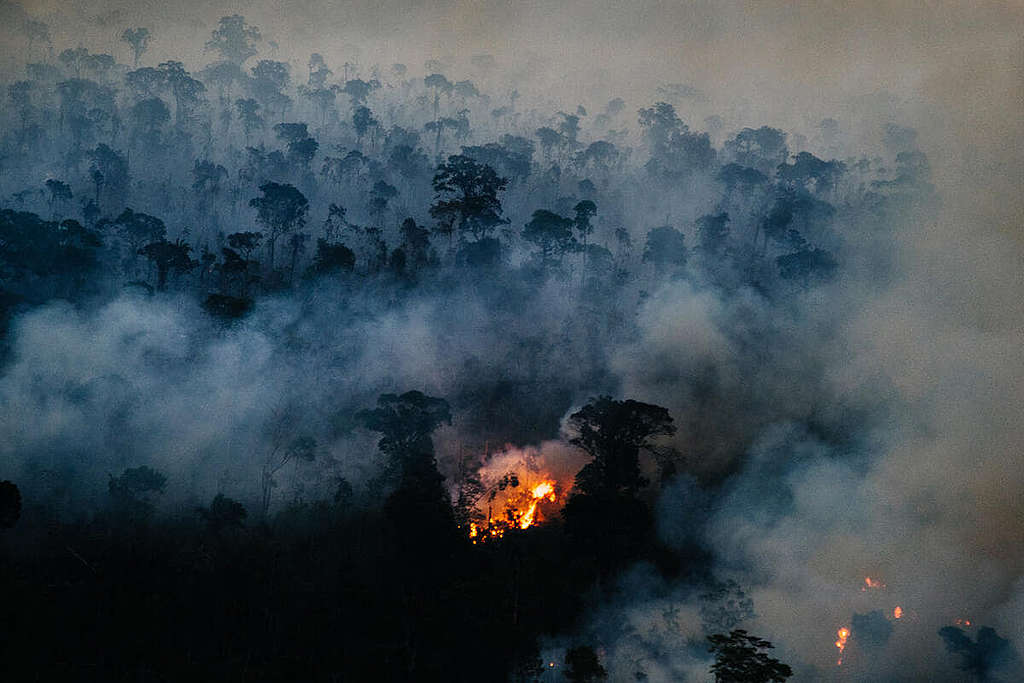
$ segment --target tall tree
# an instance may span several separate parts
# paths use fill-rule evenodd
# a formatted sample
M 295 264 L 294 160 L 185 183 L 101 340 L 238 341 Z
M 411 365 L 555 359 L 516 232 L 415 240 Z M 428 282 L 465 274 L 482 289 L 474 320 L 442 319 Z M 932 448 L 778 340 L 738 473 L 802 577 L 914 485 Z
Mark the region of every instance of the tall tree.
M 522 232 L 523 239 L 536 245 L 540 250 L 542 261 L 546 264 L 558 260 L 567 252 L 573 249 L 576 245 L 573 230 L 574 223 L 572 219 L 566 218 L 548 210 L 536 210 Z
M 677 180 L 697 171 L 709 168 L 715 160 L 716 154 L 707 134 L 691 132 L 686 124 L 681 121 L 672 105 L 664 102 L 658 102 L 652 107 L 639 110 L 639 122 L 648 146 L 650 158 L 645 167 L 648 173 L 657 178 L 668 180 Z
M 685 266 L 688 258 L 688 250 L 685 243 L 685 235 L 671 226 L 661 226 L 652 229 L 648 232 L 643 257 L 644 262 L 653 264 L 660 271 L 677 270 Z
M 133 64 L 137 69 L 140 58 L 147 51 L 151 36 L 151 32 L 146 28 L 141 27 L 137 28 L 126 28 L 121 35 L 121 41 L 126 43 L 131 47 L 133 55 Z
M 240 65 L 258 52 L 253 44 L 262 38 L 259 29 L 248 24 L 242 15 L 223 16 L 219 21 L 218 27 L 212 32 L 211 38 L 206 45 L 206 49 L 216 51 L 227 61 Z
M 651 448 L 653 438 L 675 434 L 676 429 L 666 408 L 633 400 L 618 401 L 604 395 L 590 401 L 569 418 L 569 425 L 577 433 L 569 440 L 572 444 L 584 450 L 593 460 L 582 468 L 576 478 L 575 488 L 582 494 L 635 495 L 646 482 L 640 473 L 639 450 Z
M 255 99 L 249 98 L 240 98 L 235 101 L 235 107 L 242 122 L 247 144 L 252 133 L 257 130 L 263 128 L 265 122 L 263 118 L 259 115 L 260 105 Z
M 789 153 L 786 143 L 786 134 L 779 130 L 765 126 L 756 129 L 745 128 L 724 143 L 724 151 L 731 161 L 743 167 L 755 169 L 768 176 L 772 176 L 778 166 L 785 163 L 789 157 Z
M 55 209 L 57 205 L 71 201 L 73 197 L 72 191 L 69 185 L 59 180 L 50 178 L 44 183 L 50 194 L 50 209 L 54 219 L 56 219 Z
M 202 82 L 191 77 L 181 62 L 173 61 L 168 61 L 160 64 L 158 68 L 161 72 L 167 88 L 171 91 L 175 104 L 175 125 L 181 127 L 190 119 L 192 114 L 201 103 L 203 94 L 207 90 Z
M 580 237 L 580 242 L 585 246 L 590 235 L 593 231 L 594 227 L 591 221 L 597 212 L 596 204 L 590 200 L 584 200 L 577 203 L 573 208 L 575 215 L 574 226 Z
M 304 226 L 309 207 L 308 199 L 292 185 L 270 182 L 259 187 L 262 196 L 251 199 L 250 205 L 257 210 L 257 221 L 266 228 L 267 242 L 269 250 L 269 269 L 273 269 L 275 265 L 274 259 L 275 245 L 278 238 Z
M 382 435 L 378 443 L 379 450 L 389 457 L 397 474 L 402 477 L 419 470 L 424 459 L 432 460 L 434 452 L 431 435 L 441 424 L 451 424 L 451 409 L 444 399 L 431 397 L 415 390 L 400 394 L 382 394 L 378 399 L 376 408 L 361 411 L 357 416 L 365 427 Z
M 265 460 L 261 472 L 261 510 L 263 518 L 267 518 L 273 489 L 279 485 L 274 478 L 279 471 L 289 463 L 312 462 L 317 458 L 318 444 L 314 438 L 307 436 L 302 436 L 286 440 L 282 436 L 291 425 L 285 424 L 282 419 L 275 427 L 272 449 Z
M 447 162 L 439 166 L 433 180 L 433 187 L 436 193 L 435 203 L 430 207 L 430 215 L 439 222 L 439 231 L 450 236 L 453 232 L 468 233 L 478 240 L 486 236 L 496 227 L 507 222 L 502 216 L 502 206 L 497 194 L 506 188 L 508 181 L 500 176 L 489 166 L 478 163 L 466 156 L 456 155 L 448 158 Z
M 142 248 L 139 253 L 149 260 L 157 267 L 158 277 L 157 290 L 164 290 L 166 286 L 167 276 L 171 270 L 181 273 L 187 272 L 197 265 L 197 262 L 190 258 L 191 247 L 179 239 L 174 242 L 163 240 L 151 243 Z

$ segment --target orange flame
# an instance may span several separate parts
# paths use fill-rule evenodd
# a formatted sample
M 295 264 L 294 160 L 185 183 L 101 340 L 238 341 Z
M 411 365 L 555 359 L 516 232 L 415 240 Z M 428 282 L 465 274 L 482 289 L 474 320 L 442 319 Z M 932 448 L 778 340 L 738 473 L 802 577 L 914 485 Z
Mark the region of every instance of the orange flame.
M 954 622 L 959 626 L 971 627 L 972 623 L 970 619 L 963 618 L 959 618 Z
M 837 661 L 837 666 L 842 666 L 842 661 L 843 653 L 847 644 L 847 640 L 850 635 L 850 630 L 845 627 L 840 627 L 837 631 L 838 639 L 835 644 L 839 651 L 839 657 Z
M 898 619 L 902 618 L 903 614 L 903 610 L 900 606 L 896 606 L 893 611 L 893 615 L 894 619 Z
M 541 508 L 542 502 L 558 503 L 557 481 L 550 479 L 545 479 L 529 487 L 519 488 L 518 483 L 503 489 L 504 493 L 497 504 L 504 514 L 491 516 L 491 507 L 488 505 L 486 521 L 469 523 L 468 535 L 474 544 L 503 537 L 506 532 L 515 529 L 525 530 L 542 521 L 542 514 L 546 511 Z
M 886 587 L 884 583 L 877 579 L 873 579 L 870 577 L 865 577 L 864 581 L 865 585 L 861 590 L 865 591 L 869 589 L 883 589 Z
M 554 486 L 555 482 L 551 481 L 544 481 L 534 487 L 531 492 L 532 499 L 527 510 L 522 516 L 519 521 L 519 529 L 526 529 L 533 525 L 536 519 L 537 504 L 546 498 L 553 503 L 556 499 Z

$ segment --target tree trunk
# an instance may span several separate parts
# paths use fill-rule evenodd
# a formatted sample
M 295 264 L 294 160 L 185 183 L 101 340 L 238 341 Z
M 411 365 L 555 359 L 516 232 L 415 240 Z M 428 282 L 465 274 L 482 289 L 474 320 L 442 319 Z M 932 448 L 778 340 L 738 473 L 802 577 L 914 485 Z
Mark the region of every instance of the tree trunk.
M 272 272 L 274 268 L 275 244 L 277 237 L 272 231 L 271 235 L 268 239 L 269 255 L 269 270 Z

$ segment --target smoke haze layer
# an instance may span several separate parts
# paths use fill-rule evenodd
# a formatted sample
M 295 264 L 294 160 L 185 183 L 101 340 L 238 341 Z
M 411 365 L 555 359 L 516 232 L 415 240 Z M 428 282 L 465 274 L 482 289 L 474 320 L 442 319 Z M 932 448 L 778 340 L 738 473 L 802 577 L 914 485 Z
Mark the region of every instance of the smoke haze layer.
M 541 655 L 560 663 L 568 647 L 594 645 L 611 679 L 705 680 L 710 661 L 704 636 L 738 626 L 771 641 L 798 680 L 964 680 L 965 672 L 937 632 L 952 625 L 989 626 L 1024 653 L 1024 269 L 1024 12 L 1018 3 L 786 2 L 446 2 L 130 3 L 96 0 L 67 4 L 42 1 L 3 4 L 0 55 L 4 85 L 36 82 L 27 109 L 11 98 L 5 116 L 3 208 L 89 222 L 84 207 L 95 196 L 102 271 L 69 295 L 41 294 L 49 276 L 4 276 L 3 287 L 20 298 L 5 310 L 0 388 L 0 478 L 17 482 L 40 520 L 82 521 L 105 509 L 112 477 L 143 464 L 168 475 L 157 512 L 173 518 L 224 493 L 257 511 L 268 466 L 295 436 L 316 436 L 317 458 L 282 467 L 263 513 L 333 498 L 342 479 L 371 510 L 390 465 L 358 415 L 384 394 L 416 390 L 448 400 L 454 419 L 434 432 L 438 468 L 454 501 L 467 461 L 488 488 L 513 469 L 544 471 L 568 490 L 585 459 L 573 445 L 572 415 L 599 394 L 666 407 L 676 428 L 643 463 L 657 541 L 695 566 L 672 575 L 649 558 L 631 562 L 580 599 L 582 617 L 540 640 Z M 152 30 L 145 66 L 179 60 L 195 78 L 218 57 L 204 46 L 220 17 L 238 12 L 261 31 L 257 57 L 287 64 L 291 80 L 262 100 L 256 84 L 208 85 L 192 111 L 170 92 L 138 93 L 121 82 L 133 59 L 119 35 L 129 25 Z M 490 228 L 502 251 L 493 261 L 470 250 L 481 238 L 437 231 L 435 162 L 493 142 L 516 150 L 511 135 L 530 139 L 528 170 L 501 191 L 502 219 Z M 121 135 L 101 121 L 78 138 L 68 94 L 25 63 L 60 65 L 57 53 L 78 46 L 116 57 L 110 73 L 132 179 L 91 174 L 87 151 Z M 270 180 L 292 183 L 308 197 L 307 246 L 284 242 L 233 280 L 220 256 L 229 234 L 260 229 L 249 201 Z M 128 206 L 163 218 L 166 235 L 214 258 L 152 290 L 157 267 L 120 239 L 115 222 Z M 721 169 L 740 158 L 736 135 L 765 125 L 785 134 L 781 160 L 763 159 L 765 180 L 732 186 Z M 525 232 L 542 208 L 569 219 L 584 199 L 596 202 L 595 228 L 556 257 Z M 844 162 L 841 180 L 785 183 L 778 169 L 803 152 Z M 350 247 L 353 264 L 322 277 L 313 245 L 320 238 Z M 322 54 L 337 88 L 322 109 L 299 88 L 313 89 L 311 52 Z M 717 618 L 714 588 L 731 580 L 753 604 L 735 619 Z M 305 162 L 273 124 L 302 120 L 319 145 Z M 225 323 L 203 304 L 218 293 L 251 303 L 251 312 Z M 674 105 L 664 142 L 635 113 L 660 101 Z M 684 139 L 690 165 L 705 132 L 709 160 L 672 175 L 672 144 Z M 1021 659 L 1008 656 L 970 674 L 986 680 L 1017 680 Z M 433 231 L 419 267 L 401 221 L 408 216 Z M 253 94 L 267 120 L 261 129 L 245 128 L 232 100 Z M 50 51 L 28 45 L 20 27 L 31 18 L 48 24 Z M 678 261 L 659 260 L 658 226 L 680 233 Z M 75 189 L 65 208 L 40 188 L 57 177 Z M 785 273 L 786 256 L 825 255 L 799 277 Z M 209 194 L 196 169 L 205 159 L 226 169 Z M 343 91 L 350 71 L 378 87 L 362 98 Z M 730 228 L 716 248 L 707 220 L 726 212 Z M 139 103 L 164 99 L 166 115 L 147 125 Z M 614 160 L 579 157 L 600 141 L 614 141 Z M 423 81 L 435 71 L 451 79 L 444 96 Z M 362 102 L 377 119 L 364 131 L 354 116 Z M 836 629 L 853 630 L 837 667 Z M 470 80 L 478 95 L 452 95 L 451 84 Z M 334 203 L 348 207 L 335 241 Z M 274 94 L 291 100 L 274 119 Z M 566 137 L 545 145 L 540 128 Z

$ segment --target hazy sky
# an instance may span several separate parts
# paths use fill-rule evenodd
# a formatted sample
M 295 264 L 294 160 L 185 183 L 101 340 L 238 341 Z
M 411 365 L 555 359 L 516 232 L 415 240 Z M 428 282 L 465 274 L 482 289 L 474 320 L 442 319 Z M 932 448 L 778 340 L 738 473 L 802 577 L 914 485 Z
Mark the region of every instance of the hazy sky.
M 658 84 L 688 82 L 707 92 L 714 105 L 741 112 L 747 123 L 772 123 L 790 128 L 829 115 L 842 119 L 850 98 L 885 91 L 898 99 L 905 124 L 917 126 L 941 187 L 956 191 L 964 176 L 988 175 L 989 182 L 957 200 L 970 214 L 981 215 L 1020 246 L 1022 206 L 1019 192 L 1024 158 L 1024 2 L 935 0 L 926 2 L 760 0 L 756 2 L 698 0 L 689 2 L 639 1 L 444 0 L 433 2 L 401 0 L 202 2 L 129 2 L 125 0 L 24 0 L 28 13 L 51 23 L 57 48 L 78 44 L 107 49 L 126 25 L 146 25 L 155 31 L 149 59 L 183 58 L 194 67 L 213 59 L 201 49 L 218 17 L 239 12 L 264 31 L 263 56 L 271 56 L 270 39 L 281 47 L 275 56 L 302 66 L 311 51 L 321 51 L 332 65 L 350 59 L 361 64 L 406 62 L 417 75 L 428 58 L 452 62 L 451 74 L 457 76 L 471 55 L 489 53 L 498 58 L 498 74 L 530 78 L 536 89 L 571 104 L 599 105 L 614 95 L 631 102 L 650 103 Z M 24 43 L 8 33 L 6 57 L 21 56 Z

